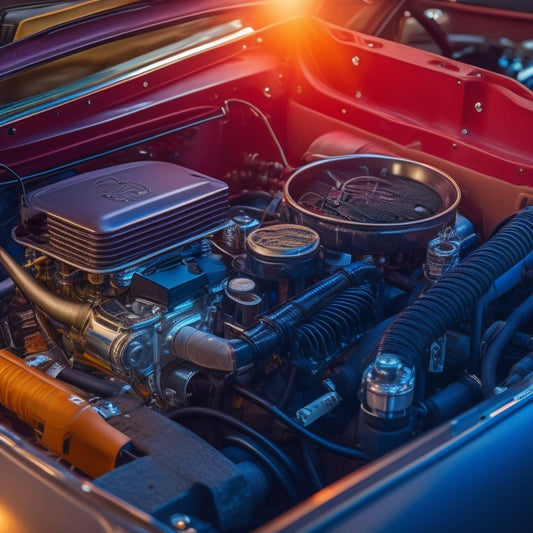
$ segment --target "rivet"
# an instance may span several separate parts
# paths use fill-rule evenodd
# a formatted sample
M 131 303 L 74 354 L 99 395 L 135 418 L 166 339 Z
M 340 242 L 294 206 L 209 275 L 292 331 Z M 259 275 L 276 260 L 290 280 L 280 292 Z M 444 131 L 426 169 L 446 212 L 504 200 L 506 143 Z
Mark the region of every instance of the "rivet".
M 342 114 L 346 114 L 347 112 L 348 111 L 344 108 L 342 108 L 341 111 Z
M 17 132 L 16 128 L 14 127 L 10 127 L 7 132 L 9 136 L 14 136 Z
M 263 94 L 266 96 L 264 97 L 270 98 L 272 97 L 271 90 L 269 87 L 264 87 L 263 92 Z
M 358 99 L 362 98 L 362 94 L 361 91 L 356 91 L 355 95 Z
M 360 60 L 359 56 L 354 56 L 352 59 L 352 63 L 356 66 L 358 66 L 360 62 Z
M 146 81 L 144 81 L 142 85 L 145 89 L 146 88 L 148 87 L 148 82 Z
M 481 113 L 483 110 L 483 106 L 481 102 L 476 102 L 474 106 L 476 111 L 479 113 Z
M 468 130 L 465 128 L 464 127 L 461 131 L 461 132 L 463 135 L 467 135 L 468 134 Z

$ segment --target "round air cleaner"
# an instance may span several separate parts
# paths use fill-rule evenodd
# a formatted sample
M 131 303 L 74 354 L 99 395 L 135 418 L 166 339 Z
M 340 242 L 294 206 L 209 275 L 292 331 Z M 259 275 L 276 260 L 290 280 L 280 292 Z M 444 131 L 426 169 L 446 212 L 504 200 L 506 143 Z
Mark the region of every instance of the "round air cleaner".
M 437 235 L 440 230 L 453 222 L 460 199 L 460 189 L 448 175 L 432 167 L 413 161 L 378 155 L 353 155 L 322 160 L 299 168 L 286 182 L 284 191 L 293 222 L 313 228 L 320 236 L 321 242 L 325 247 L 337 250 L 349 251 L 353 254 L 390 254 L 412 250 L 424 246 Z
M 307 227 L 291 224 L 278 224 L 257 229 L 250 233 L 247 238 L 247 246 L 249 267 L 252 274 L 264 280 L 275 281 L 302 278 L 316 273 L 320 240 L 318 234 L 313 230 Z

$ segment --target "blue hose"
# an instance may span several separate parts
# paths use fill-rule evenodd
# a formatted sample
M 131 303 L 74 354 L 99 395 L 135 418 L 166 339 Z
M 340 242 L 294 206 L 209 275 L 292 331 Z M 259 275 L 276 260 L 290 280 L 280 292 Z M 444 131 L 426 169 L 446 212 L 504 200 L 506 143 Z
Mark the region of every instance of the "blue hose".
M 487 293 L 479 300 L 475 306 L 472 319 L 470 338 L 470 349 L 472 365 L 472 371 L 476 374 L 479 370 L 480 350 L 484 311 L 487 305 L 494 301 L 513 288 L 522 280 L 524 271 L 533 267 L 533 252 L 530 252 L 526 257 L 494 281 Z
M 497 366 L 505 346 L 509 343 L 515 332 L 533 317 L 533 293 L 510 314 L 505 322 L 504 326 L 495 339 L 489 346 L 486 351 L 482 363 L 482 388 L 484 396 L 488 397 L 492 396 L 496 383 Z

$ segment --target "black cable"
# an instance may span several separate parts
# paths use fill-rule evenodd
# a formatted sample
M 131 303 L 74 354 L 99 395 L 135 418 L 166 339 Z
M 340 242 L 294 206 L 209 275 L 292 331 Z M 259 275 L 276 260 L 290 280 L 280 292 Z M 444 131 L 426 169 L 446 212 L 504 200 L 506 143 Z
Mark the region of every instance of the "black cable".
M 320 490 L 324 487 L 325 483 L 323 482 L 322 477 L 317 470 L 311 456 L 311 452 L 309 448 L 309 443 L 304 439 L 300 439 L 300 444 L 302 449 L 304 461 L 310 476 L 315 492 Z
M 254 439 L 270 452 L 292 475 L 297 482 L 299 486 L 305 486 L 303 474 L 292 460 L 276 445 L 257 431 L 243 422 L 224 412 L 205 407 L 187 407 L 183 408 L 171 408 L 162 414 L 175 421 L 178 421 L 185 418 L 199 418 L 206 417 L 213 418 L 228 425 L 229 426 Z
M 270 457 L 257 443 L 245 436 L 239 435 L 225 435 L 224 440 L 232 444 L 239 446 L 260 461 L 271 473 L 277 480 L 283 488 L 293 505 L 303 500 L 303 496 L 299 494 L 298 490 L 290 478 L 274 458 Z
M 331 452 L 347 458 L 362 461 L 368 461 L 368 457 L 362 451 L 337 444 L 321 437 L 311 432 L 284 413 L 276 406 L 255 393 L 236 384 L 231 384 L 234 391 L 272 414 L 287 426 L 295 431 L 305 438 L 311 441 L 321 447 Z
M 19 183 L 21 187 L 23 199 L 23 203 L 24 207 L 29 205 L 23 178 L 21 176 L 8 166 L 2 163 L 0 163 L 0 168 L 6 171 L 16 178 Z
M 279 406 L 282 407 L 286 404 L 292 392 L 298 370 L 297 367 L 293 366 L 290 373 L 289 377 L 283 396 L 279 402 Z
M 229 112 L 229 105 L 227 104 L 236 103 L 241 104 L 247 106 L 262 122 L 266 126 L 267 131 L 278 151 L 282 161 L 282 163 L 285 168 L 290 168 L 285 154 L 280 142 L 274 132 L 273 129 L 264 113 L 256 106 L 249 102 L 243 99 L 237 98 L 228 98 L 224 103 L 226 111 Z

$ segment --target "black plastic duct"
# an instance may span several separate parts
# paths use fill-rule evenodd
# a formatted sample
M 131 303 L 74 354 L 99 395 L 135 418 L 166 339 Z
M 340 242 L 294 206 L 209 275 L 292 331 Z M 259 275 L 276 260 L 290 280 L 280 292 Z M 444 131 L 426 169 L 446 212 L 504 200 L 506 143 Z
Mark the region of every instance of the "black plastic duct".
M 329 303 L 338 295 L 349 288 L 367 282 L 377 283 L 381 278 L 379 271 L 375 266 L 367 262 L 356 262 L 338 270 L 333 274 L 304 291 L 276 309 L 259 317 L 258 325 L 242 333 L 239 339 L 226 340 L 188 326 L 181 328 L 173 339 L 172 350 L 175 355 L 183 359 L 189 360 L 202 367 L 227 371 L 238 370 L 263 359 L 278 349 L 288 345 L 297 327 L 306 322 Z
M 393 354 L 418 367 L 432 342 L 442 337 L 447 329 L 451 328 L 467 316 L 473 306 L 488 290 L 493 281 L 525 257 L 533 248 L 533 208 L 528 207 L 518 213 L 493 237 L 474 251 L 455 268 L 441 278 L 420 297 L 398 315 L 388 328 L 382 338 L 378 350 L 378 354 Z

